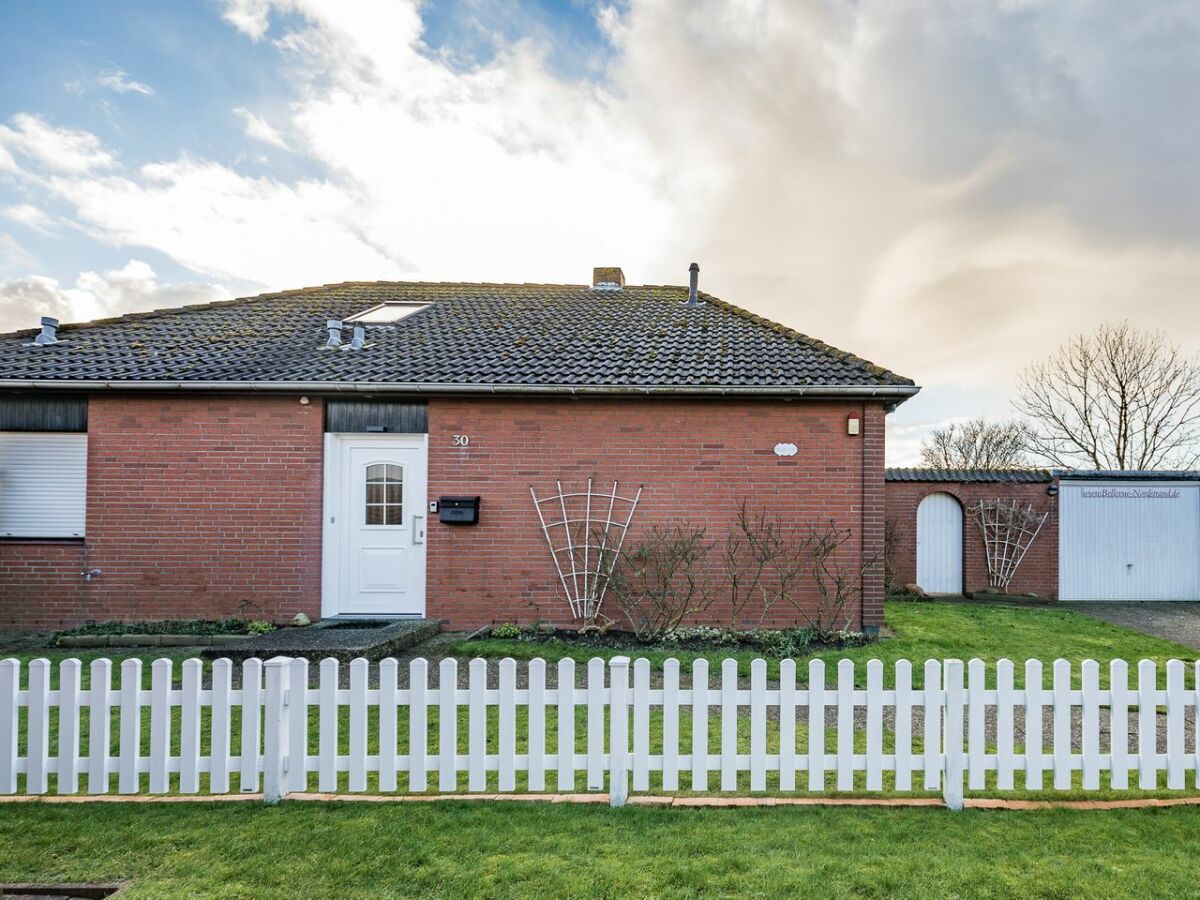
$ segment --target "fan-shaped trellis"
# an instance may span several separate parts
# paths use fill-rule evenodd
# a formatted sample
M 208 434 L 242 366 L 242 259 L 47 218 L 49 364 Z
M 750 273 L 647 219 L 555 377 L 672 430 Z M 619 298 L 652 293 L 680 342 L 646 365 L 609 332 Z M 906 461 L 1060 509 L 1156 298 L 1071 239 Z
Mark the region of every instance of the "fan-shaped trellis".
M 998 499 L 980 501 L 970 507 L 968 511 L 979 527 L 984 539 L 991 587 L 1006 591 L 1020 563 L 1048 517 L 1048 513 L 1038 513 L 1029 505 L 1022 507 L 1014 500 L 1010 502 Z
M 599 614 L 613 567 L 619 555 L 642 492 L 641 486 L 632 497 L 618 495 L 618 481 L 613 481 L 610 491 L 594 490 L 594 480 L 590 478 L 582 490 L 564 490 L 561 481 L 556 481 L 557 493 L 540 499 L 531 485 L 530 492 L 568 604 L 576 621 L 593 622 Z

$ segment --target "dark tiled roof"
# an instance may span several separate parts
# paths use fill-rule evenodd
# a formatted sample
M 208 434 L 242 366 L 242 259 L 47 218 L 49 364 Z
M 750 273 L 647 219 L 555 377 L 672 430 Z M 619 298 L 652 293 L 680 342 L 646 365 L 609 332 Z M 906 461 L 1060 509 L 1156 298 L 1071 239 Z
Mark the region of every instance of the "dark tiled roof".
M 395 385 L 407 390 L 460 388 L 526 390 L 562 386 L 596 390 L 785 390 L 791 392 L 856 389 L 900 399 L 916 391 L 911 380 L 702 293 L 698 308 L 685 308 L 686 287 L 631 286 L 619 291 L 597 291 L 585 286 L 370 282 L 340 284 L 126 316 L 60 328 L 60 344 L 42 348 L 27 346 L 35 330 L 0 335 L 0 386 L 33 382 L 242 384 L 266 387 L 292 385 Z M 367 347 L 358 351 L 324 350 L 326 319 L 345 319 L 383 301 L 428 302 L 429 307 L 391 326 L 367 327 Z
M 887 468 L 885 480 L 899 482 L 948 482 L 967 483 L 971 482 L 988 483 L 1038 483 L 1053 481 L 1053 473 L 1046 469 L 947 469 L 925 468 Z

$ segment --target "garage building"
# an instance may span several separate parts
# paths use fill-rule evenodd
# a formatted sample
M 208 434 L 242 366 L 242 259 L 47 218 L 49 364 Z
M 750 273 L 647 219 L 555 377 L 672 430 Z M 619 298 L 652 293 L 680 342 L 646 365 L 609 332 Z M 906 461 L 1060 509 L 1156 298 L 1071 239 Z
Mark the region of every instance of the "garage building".
M 1193 471 L 946 470 L 924 469 L 888 469 L 886 476 L 886 501 L 892 586 L 915 583 L 930 594 L 950 595 L 989 590 L 989 569 L 983 537 L 970 509 L 981 501 L 999 500 L 1031 509 L 1045 520 L 1025 552 L 1008 589 L 1010 593 L 1028 593 L 1047 598 L 1078 601 L 1163 601 L 1200 599 L 1200 473 Z

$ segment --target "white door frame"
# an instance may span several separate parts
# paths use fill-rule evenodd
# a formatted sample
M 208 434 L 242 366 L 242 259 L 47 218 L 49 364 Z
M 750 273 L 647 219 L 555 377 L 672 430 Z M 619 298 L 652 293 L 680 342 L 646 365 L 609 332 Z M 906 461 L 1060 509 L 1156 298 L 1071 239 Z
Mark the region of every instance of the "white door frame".
M 324 446 L 322 531 L 321 618 L 388 618 L 385 615 L 343 614 L 340 609 L 342 598 L 342 549 L 341 534 L 334 519 L 341 514 L 343 478 L 347 444 L 375 443 L 387 447 L 420 448 L 425 464 L 426 482 L 428 475 L 428 434 L 394 434 L 326 433 Z M 426 570 L 420 573 L 421 599 L 420 617 L 425 615 L 427 607 L 425 592 Z M 427 497 L 423 494 L 416 499 L 416 514 L 425 522 Z M 404 613 L 395 617 L 413 618 L 413 613 Z M 422 556 L 427 565 L 427 553 Z

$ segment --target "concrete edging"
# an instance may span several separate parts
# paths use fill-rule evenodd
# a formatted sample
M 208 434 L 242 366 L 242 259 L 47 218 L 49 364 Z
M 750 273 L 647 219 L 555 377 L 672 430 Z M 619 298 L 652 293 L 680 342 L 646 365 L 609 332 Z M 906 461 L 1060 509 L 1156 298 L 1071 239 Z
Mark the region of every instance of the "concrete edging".
M 237 643 L 259 636 L 248 634 L 199 635 L 177 634 L 137 634 L 124 633 L 105 635 L 69 635 L 58 638 L 55 642 L 55 647 L 80 649 L 89 648 L 122 647 L 209 646 L 220 644 Z
M 905 808 L 947 808 L 940 798 L 806 797 L 681 797 L 665 795 L 635 795 L 628 799 L 628 805 L 685 808 L 850 807 Z M 494 801 L 561 804 L 609 805 L 608 795 L 599 793 L 510 794 L 491 793 L 419 795 L 343 794 L 299 792 L 285 795 L 284 802 L 427 803 L 470 801 Z M 1175 798 L 1146 798 L 1123 800 L 1025 800 L 990 798 L 966 798 L 964 808 L 988 811 L 1042 811 L 1054 809 L 1095 811 L 1200 806 L 1200 795 Z M 211 795 L 32 795 L 0 796 L 0 803 L 207 803 L 263 801 L 263 793 Z

